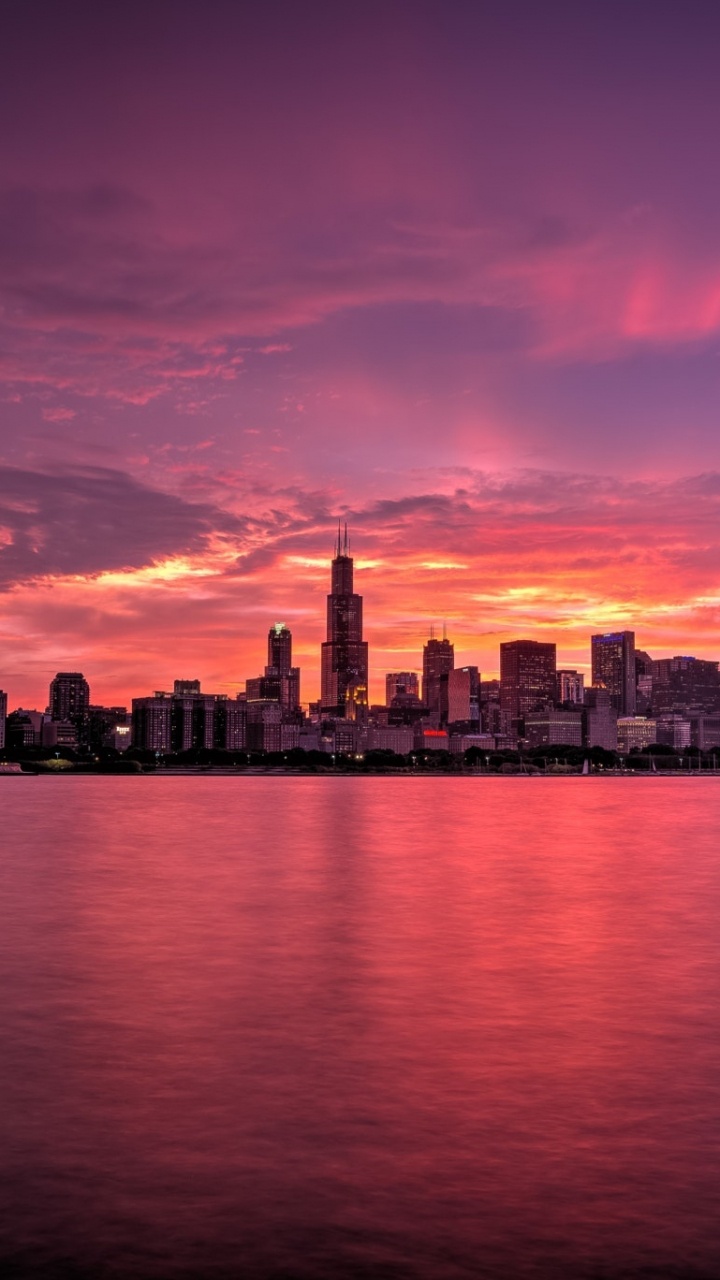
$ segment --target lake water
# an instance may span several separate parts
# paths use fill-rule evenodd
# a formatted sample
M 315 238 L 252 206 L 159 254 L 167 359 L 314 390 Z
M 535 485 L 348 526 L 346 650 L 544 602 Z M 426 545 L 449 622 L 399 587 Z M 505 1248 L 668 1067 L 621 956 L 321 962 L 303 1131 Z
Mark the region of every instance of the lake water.
M 716 1280 L 720 1273 L 720 779 L 177 777 L 0 778 L 0 998 L 3 1025 L 0 1068 L 0 1272 L 17 1277 L 226 1277 L 456 1280 L 461 1277 Z

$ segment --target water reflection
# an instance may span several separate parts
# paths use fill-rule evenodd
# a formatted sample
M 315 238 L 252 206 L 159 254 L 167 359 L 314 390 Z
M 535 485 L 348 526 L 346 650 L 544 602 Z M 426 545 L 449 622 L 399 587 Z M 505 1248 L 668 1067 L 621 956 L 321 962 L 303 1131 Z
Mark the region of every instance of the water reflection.
M 0 1083 L 7 1103 L 0 1138 L 8 1195 L 0 1256 L 16 1275 L 351 1277 L 714 1276 L 720 1273 L 719 1045 L 718 1034 L 720 877 L 716 850 L 720 795 L 716 780 L 253 778 L 5 779 L 7 847 L 0 868 L 0 972 L 5 1032 Z

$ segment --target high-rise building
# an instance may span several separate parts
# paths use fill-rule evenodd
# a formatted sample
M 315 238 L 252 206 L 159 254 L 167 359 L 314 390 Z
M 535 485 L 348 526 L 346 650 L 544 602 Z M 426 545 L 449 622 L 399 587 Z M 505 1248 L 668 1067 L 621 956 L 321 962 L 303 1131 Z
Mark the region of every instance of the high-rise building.
M 592 635 L 591 641 L 592 679 L 593 686 L 606 688 L 610 694 L 611 704 L 621 716 L 633 716 L 636 711 L 636 687 L 635 632 L 626 631 Z
M 215 738 L 214 718 L 216 702 L 215 695 L 201 693 L 200 680 L 175 680 L 172 698 L 171 725 L 171 743 L 173 752 L 182 752 L 200 748 L 210 749 L 214 746 Z
M 556 695 L 556 644 L 529 640 L 519 640 L 500 644 L 500 696 L 501 708 L 510 714 L 512 721 L 521 720 L 530 713 L 554 703 Z
M 479 727 L 480 717 L 479 695 L 480 691 L 480 674 L 477 666 L 467 666 L 459 668 L 454 668 L 447 673 L 447 696 L 448 702 L 447 723 Z
M 296 712 L 300 705 L 300 668 L 292 666 L 292 633 L 284 623 L 278 622 L 271 627 L 268 634 L 268 663 L 265 669 L 266 680 L 277 680 L 277 695 L 270 693 L 270 685 L 265 685 L 265 691 L 260 696 L 267 698 L 277 697 L 285 711 Z
M 90 693 L 89 686 L 81 672 L 59 672 L 51 682 L 49 693 L 49 710 L 52 721 L 72 724 L 76 731 L 78 745 L 86 745 L 88 732 Z
M 652 706 L 653 684 L 653 661 L 649 654 L 636 648 L 635 653 L 636 683 L 636 710 L 638 714 L 646 714 Z
M 292 634 L 288 627 L 282 622 L 277 622 L 270 629 L 268 635 L 268 666 L 280 674 L 288 674 L 292 665 Z
M 415 672 L 394 672 L 386 674 L 386 704 L 388 708 L 397 698 L 404 702 L 408 700 L 415 702 L 419 701 L 419 686 L 418 677 Z
M 685 710 L 691 708 L 709 713 L 720 712 L 720 677 L 717 661 L 710 661 L 688 656 L 676 656 L 669 659 L 662 659 L 652 663 L 652 705 L 654 713 Z
M 349 553 L 347 525 L 341 540 L 340 525 L 331 570 L 331 591 L 327 598 L 327 639 L 322 645 L 321 668 L 321 709 L 324 714 L 353 719 L 363 715 L 368 703 L 368 646 L 362 637 L 362 597 L 353 591 L 353 560 Z
M 618 740 L 617 726 L 618 714 L 611 702 L 611 693 L 603 687 L 592 687 L 585 690 L 584 733 L 585 745 L 589 747 L 597 746 L 612 751 L 617 750 Z
M 442 676 L 446 676 L 454 667 L 454 645 L 445 637 L 440 640 L 432 636 L 425 645 L 423 651 L 423 674 L 422 693 L 423 703 L 427 707 L 429 715 L 439 723 L 447 711 L 446 701 L 447 681 L 443 690 Z
M 566 703 L 582 704 L 584 699 L 584 674 L 572 669 L 557 670 L 557 702 Z
M 246 702 L 238 697 L 232 700 L 223 695 L 217 695 L 214 722 L 216 748 L 231 751 L 244 750 L 246 745 L 246 728 L 247 706 Z
M 165 692 L 157 692 L 151 697 L 141 697 L 132 699 L 132 734 L 133 746 L 144 750 L 153 751 L 159 754 L 169 754 L 172 749 L 172 721 L 173 695 Z
M 0 690 L 0 750 L 5 748 L 6 721 L 7 715 L 7 695 L 4 691 Z

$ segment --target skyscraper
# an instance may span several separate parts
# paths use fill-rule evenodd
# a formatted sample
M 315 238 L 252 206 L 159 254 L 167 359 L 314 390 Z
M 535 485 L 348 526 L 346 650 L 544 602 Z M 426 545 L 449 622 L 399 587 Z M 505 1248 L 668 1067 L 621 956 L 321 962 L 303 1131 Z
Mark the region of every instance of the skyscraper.
M 500 690 L 501 708 L 509 713 L 513 721 L 522 720 L 529 713 L 554 702 L 556 694 L 556 644 L 531 640 L 519 640 L 500 644 L 500 663 L 501 667 Z
M 277 679 L 279 700 L 284 709 L 294 712 L 300 705 L 300 668 L 292 666 L 292 633 L 284 623 L 278 622 L 271 627 L 268 634 L 268 663 L 265 669 L 265 678 L 270 679 Z
M 393 701 L 397 699 L 419 702 L 419 688 L 418 675 L 414 672 L 393 672 L 386 675 L 386 703 L 389 707 Z
M 292 635 L 288 627 L 283 622 L 277 622 L 270 629 L 268 635 L 268 656 L 267 667 L 273 669 L 280 675 L 287 674 L 290 670 L 292 663 Z
M 632 630 L 596 635 L 591 636 L 592 684 L 604 688 L 610 693 L 611 704 L 621 716 L 634 716 L 636 709 L 636 685 L 635 634 Z
M 321 668 L 321 709 L 326 714 L 354 719 L 367 704 L 368 674 L 368 644 L 362 640 L 362 597 L 353 591 L 353 560 L 349 554 L 347 524 L 342 538 L 339 524 L 338 536 L 331 568 L 331 592 L 327 598 L 327 639 L 322 645 Z
M 439 724 L 443 711 L 447 714 L 447 697 L 443 698 L 443 692 L 447 693 L 447 682 L 443 691 L 442 677 L 447 675 L 454 667 L 454 646 L 445 636 L 441 641 L 431 636 L 423 650 L 423 674 L 422 693 L 423 703 L 427 706 L 430 716 L 436 718 Z
M 52 721 L 70 723 L 75 727 L 78 743 L 82 745 L 87 742 L 89 713 L 90 691 L 89 686 L 82 673 L 76 672 L 59 672 L 51 682 L 49 692 L 49 710 Z
M 479 728 L 480 716 L 479 700 L 480 686 L 480 674 L 476 665 L 452 669 L 447 675 L 447 687 L 448 701 L 447 722 L 451 724 L 462 723 L 473 729 Z

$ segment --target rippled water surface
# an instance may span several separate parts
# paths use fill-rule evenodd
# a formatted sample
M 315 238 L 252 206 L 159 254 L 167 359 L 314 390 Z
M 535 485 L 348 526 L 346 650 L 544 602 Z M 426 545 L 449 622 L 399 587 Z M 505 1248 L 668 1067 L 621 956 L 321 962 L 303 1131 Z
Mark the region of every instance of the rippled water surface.
M 652 1277 L 715 1280 L 720 1272 L 720 779 L 349 778 L 255 777 L 2 778 L 0 838 L 0 1069 L 0 1269 L 10 1276 L 271 1278 Z

